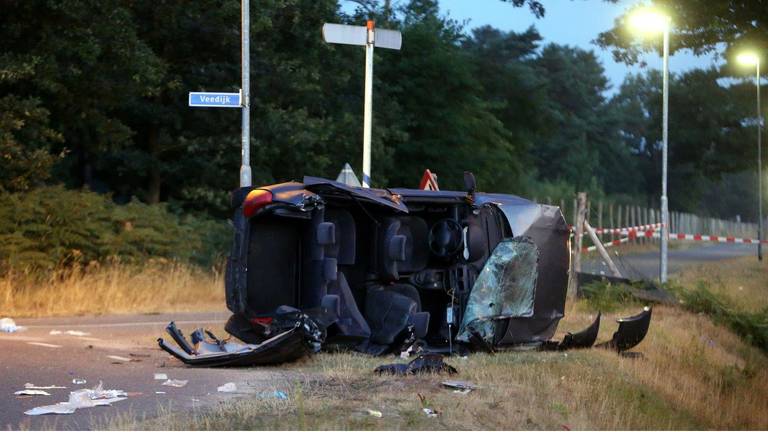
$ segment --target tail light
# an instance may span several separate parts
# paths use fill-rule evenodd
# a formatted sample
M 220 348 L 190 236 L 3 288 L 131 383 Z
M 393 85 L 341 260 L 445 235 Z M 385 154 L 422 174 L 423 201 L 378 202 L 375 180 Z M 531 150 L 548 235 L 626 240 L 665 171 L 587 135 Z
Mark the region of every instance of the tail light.
M 247 217 L 251 217 L 260 209 L 272 202 L 272 194 L 270 191 L 261 189 L 256 189 L 249 192 L 243 203 L 243 214 Z

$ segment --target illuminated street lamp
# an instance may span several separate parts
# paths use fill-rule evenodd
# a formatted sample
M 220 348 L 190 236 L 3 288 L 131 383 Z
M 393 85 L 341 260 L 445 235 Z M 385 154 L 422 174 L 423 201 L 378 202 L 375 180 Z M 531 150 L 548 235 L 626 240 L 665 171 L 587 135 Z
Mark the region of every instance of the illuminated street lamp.
M 660 257 L 660 283 L 667 283 L 668 262 L 669 219 L 668 214 L 667 179 L 668 130 L 668 80 L 669 36 L 671 25 L 670 17 L 652 8 L 639 8 L 629 18 L 629 26 L 638 33 L 649 34 L 663 33 L 663 113 L 662 136 L 662 181 L 661 214 L 662 231 Z
M 763 227 L 762 204 L 762 163 L 761 134 L 763 119 L 761 112 L 760 93 L 760 60 L 757 54 L 750 52 L 746 52 L 738 55 L 736 60 L 741 64 L 751 66 L 755 66 L 756 70 L 757 106 L 757 136 L 758 182 L 758 259 L 762 262 L 762 239 Z

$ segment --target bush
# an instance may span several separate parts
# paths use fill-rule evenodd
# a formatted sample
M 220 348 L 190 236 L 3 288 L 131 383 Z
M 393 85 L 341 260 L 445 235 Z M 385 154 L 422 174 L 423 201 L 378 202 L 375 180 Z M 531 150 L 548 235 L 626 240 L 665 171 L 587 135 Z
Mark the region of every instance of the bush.
M 681 303 L 685 308 L 693 312 L 707 314 L 717 323 L 727 327 L 750 343 L 768 353 L 768 307 L 758 312 L 749 312 L 737 310 L 725 297 L 716 294 L 703 282 L 699 282 L 693 289 L 686 289 L 679 287 L 673 288 Z
M 11 269 L 30 271 L 115 259 L 125 262 L 143 262 L 155 257 L 190 262 L 202 265 L 211 265 L 223 255 L 230 236 L 227 224 L 188 216 L 180 217 L 168 211 L 165 205 L 147 205 L 134 201 L 126 205 L 115 205 L 108 196 L 85 191 L 68 190 L 59 186 L 35 189 L 27 193 L 0 193 L 0 273 Z

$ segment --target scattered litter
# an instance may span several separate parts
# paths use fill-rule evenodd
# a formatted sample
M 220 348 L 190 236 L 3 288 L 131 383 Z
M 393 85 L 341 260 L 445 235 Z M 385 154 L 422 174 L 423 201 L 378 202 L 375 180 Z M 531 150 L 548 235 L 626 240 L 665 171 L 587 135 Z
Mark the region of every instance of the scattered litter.
M 276 390 L 272 392 L 263 392 L 258 395 L 259 398 L 264 399 L 270 399 L 272 398 L 280 400 L 287 400 L 288 398 L 287 394 L 285 392 L 278 390 Z
M 87 332 L 72 330 L 63 331 L 63 332 L 59 330 L 51 330 L 48 335 L 58 335 L 65 334 L 73 336 L 89 336 L 90 334 L 91 333 Z
M 167 386 L 180 388 L 185 386 L 188 382 L 188 380 L 168 379 L 162 383 L 163 386 Z
M 374 372 L 380 374 L 403 375 L 427 373 L 440 373 L 445 372 L 452 375 L 459 372 L 452 366 L 444 363 L 442 354 L 422 354 L 407 364 L 387 364 L 377 367 Z
M 472 390 L 468 389 L 456 389 L 458 390 L 454 390 L 453 393 L 458 394 L 465 395 L 469 394 Z
M 466 390 L 467 392 L 480 388 L 474 384 L 470 382 L 464 381 L 443 381 L 441 384 L 445 387 L 459 391 L 463 391 Z
M 38 342 L 27 342 L 27 344 L 32 345 L 45 347 L 52 348 L 61 348 L 61 345 L 50 344 L 46 343 Z
M 72 383 L 76 385 L 83 385 L 87 383 L 86 379 L 76 378 L 72 380 Z
M 430 408 L 423 408 L 422 411 L 430 418 L 434 418 L 438 416 L 438 412 Z
M 166 394 L 166 392 L 164 391 L 155 391 L 155 394 Z
M 228 393 L 237 392 L 237 387 L 235 383 L 229 382 L 217 388 L 218 392 Z
M 109 355 L 106 357 L 119 362 L 128 362 L 133 361 L 129 358 L 113 355 Z
M 30 383 L 25 383 L 24 387 L 27 389 L 47 390 L 50 389 L 66 389 L 66 387 L 62 386 L 51 385 L 49 386 L 38 386 L 34 384 Z
M 369 415 L 374 417 L 381 418 L 383 415 L 381 411 L 368 409 L 366 410 Z
M 27 329 L 22 326 L 17 326 L 14 320 L 10 318 L 2 318 L 0 321 L 0 332 L 12 333 Z
M 26 390 L 17 391 L 14 393 L 15 395 L 32 396 L 50 396 L 50 393 L 47 392 L 43 390 L 31 389 L 24 389 Z
M 168 378 L 167 374 L 163 373 L 155 373 L 154 376 L 154 380 L 168 380 Z
M 425 396 L 420 393 L 416 393 L 419 399 L 422 406 L 422 411 L 430 418 L 434 418 L 438 416 L 440 414 L 437 410 L 427 407 L 429 404 Z
M 104 390 L 101 381 L 94 389 L 81 389 L 70 392 L 69 398 L 67 402 L 63 402 L 53 405 L 43 406 L 34 408 L 25 412 L 25 414 L 33 416 L 47 414 L 72 414 L 78 409 L 109 405 L 116 402 L 127 399 L 127 394 L 122 390 Z

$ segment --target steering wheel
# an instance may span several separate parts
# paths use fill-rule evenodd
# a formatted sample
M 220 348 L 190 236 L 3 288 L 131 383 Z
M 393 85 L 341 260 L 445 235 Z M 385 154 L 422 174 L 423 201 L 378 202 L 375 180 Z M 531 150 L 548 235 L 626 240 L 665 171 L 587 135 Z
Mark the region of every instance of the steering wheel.
M 462 228 L 460 224 L 454 220 L 446 218 L 438 221 L 431 227 L 428 236 L 428 242 L 430 250 L 434 255 L 444 258 L 456 254 L 460 249 L 462 245 Z

